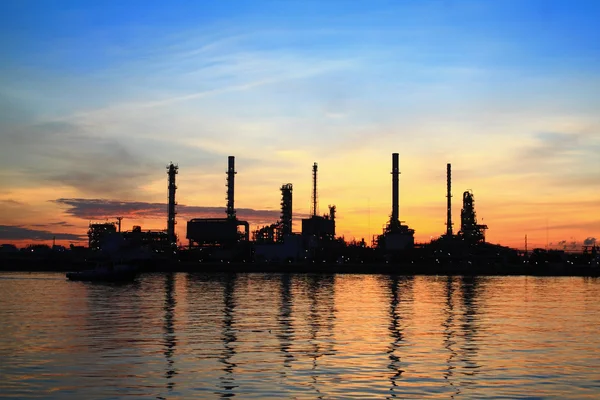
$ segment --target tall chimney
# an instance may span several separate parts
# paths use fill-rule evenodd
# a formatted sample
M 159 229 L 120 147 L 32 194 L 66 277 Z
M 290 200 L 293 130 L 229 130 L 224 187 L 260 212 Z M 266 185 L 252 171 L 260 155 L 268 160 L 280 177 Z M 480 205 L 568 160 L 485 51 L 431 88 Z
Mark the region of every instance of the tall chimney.
M 452 195 L 451 194 L 451 165 L 449 162 L 447 165 L 447 223 L 446 221 L 447 229 L 446 236 L 450 237 L 453 235 L 452 228 L 452 220 L 451 199 Z
M 236 173 L 234 165 L 235 163 L 235 156 L 229 156 L 228 159 L 227 182 L 227 204 L 226 213 L 228 219 L 236 219 L 236 212 L 234 206 L 234 178 Z
M 392 153 L 392 209 L 392 213 L 390 223 L 391 227 L 397 227 L 399 224 L 399 167 L 399 153 Z
M 317 176 L 318 166 L 316 162 L 315 162 L 312 169 L 313 173 L 313 179 L 312 198 L 311 211 L 312 216 L 316 216 L 318 214 L 318 210 L 317 183 Z
M 176 204 L 175 200 L 176 186 L 176 175 L 178 172 L 178 166 L 171 163 L 167 166 L 168 180 L 168 210 L 167 233 L 168 237 L 171 245 L 176 245 L 175 225 L 176 223 L 175 219 L 176 213 L 175 208 Z M 119 219 L 119 231 L 121 224 Z

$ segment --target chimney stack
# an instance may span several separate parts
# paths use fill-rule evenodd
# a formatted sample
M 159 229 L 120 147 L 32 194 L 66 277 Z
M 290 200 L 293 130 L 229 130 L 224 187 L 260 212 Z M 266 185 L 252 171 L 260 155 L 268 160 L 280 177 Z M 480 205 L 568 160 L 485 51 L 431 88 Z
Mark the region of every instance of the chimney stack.
M 175 196 L 177 187 L 176 184 L 176 176 L 178 173 L 178 166 L 171 163 L 167 166 L 168 180 L 168 209 L 167 232 L 168 236 L 171 246 L 177 245 L 176 244 L 177 239 L 175 234 L 176 214 L 175 206 L 176 206 Z M 121 221 L 119 218 L 119 232 L 121 228 Z
M 392 209 L 392 213 L 390 222 L 392 227 L 396 227 L 400 225 L 399 218 L 399 160 L 399 153 L 392 153 Z
M 447 165 L 447 223 L 446 221 L 447 229 L 446 236 L 450 237 L 453 236 L 452 227 L 452 220 L 451 199 L 452 195 L 451 194 L 451 165 L 449 162 Z
M 315 162 L 312 169 L 313 173 L 313 183 L 311 203 L 311 215 L 313 216 L 317 216 L 318 212 L 318 206 L 317 185 L 317 178 L 318 166 L 316 162 Z
M 226 211 L 228 219 L 236 219 L 236 212 L 234 206 L 234 178 L 236 173 L 234 165 L 235 163 L 235 156 L 229 156 L 228 159 L 227 182 L 227 206 Z

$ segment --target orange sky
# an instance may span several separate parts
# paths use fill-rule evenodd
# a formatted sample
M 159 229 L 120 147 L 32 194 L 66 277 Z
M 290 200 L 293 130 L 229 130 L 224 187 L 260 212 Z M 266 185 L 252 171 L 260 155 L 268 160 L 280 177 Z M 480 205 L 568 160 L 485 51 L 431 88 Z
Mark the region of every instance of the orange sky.
M 488 2 L 475 6 L 470 2 L 353 4 L 355 14 L 340 14 L 337 8 L 320 2 L 299 7 L 277 1 L 247 10 L 229 8 L 191 11 L 169 6 L 170 23 L 163 19 L 163 6 L 124 9 L 114 13 L 94 4 L 40 6 L 36 19 L 14 5 L 0 27 L 7 59 L 0 80 L 0 243 L 56 239 L 65 244 L 85 235 L 89 220 L 125 216 L 124 228 L 165 229 L 167 220 L 154 203 L 166 203 L 166 163 L 179 163 L 177 202 L 190 207 L 224 207 L 226 156 L 237 156 L 236 207 L 252 224 L 276 222 L 282 183 L 293 183 L 295 220 L 309 212 L 312 163 L 319 163 L 319 205 L 323 213 L 331 203 L 338 207 L 337 233 L 350 240 L 379 234 L 391 211 L 391 152 L 400 154 L 400 216 L 414 231 L 420 243 L 445 232 L 445 166 L 453 164 L 453 215 L 457 232 L 463 191 L 473 190 L 479 222 L 489 225 L 488 241 L 521 247 L 527 234 L 530 247 L 556 246 L 600 238 L 600 76 L 596 13 L 571 6 L 552 13 L 525 2 Z M 186 219 L 203 215 L 179 214 L 177 231 L 183 239 Z M 130 214 L 131 204 L 115 207 L 116 202 L 139 202 L 136 214 Z M 91 18 L 72 21 L 72 15 L 87 15 Z M 160 18 L 144 20 L 153 11 Z

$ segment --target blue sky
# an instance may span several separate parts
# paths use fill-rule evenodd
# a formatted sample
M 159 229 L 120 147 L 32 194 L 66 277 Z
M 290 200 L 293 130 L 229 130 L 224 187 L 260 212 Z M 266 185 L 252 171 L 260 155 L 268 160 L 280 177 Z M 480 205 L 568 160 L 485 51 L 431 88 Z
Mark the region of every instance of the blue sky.
M 403 208 L 427 237 L 444 216 L 429 216 L 437 206 L 446 161 L 454 163 L 459 183 L 475 190 L 487 214 L 499 218 L 498 237 L 505 237 L 526 215 L 505 210 L 506 203 L 548 204 L 545 214 L 523 223 L 538 226 L 557 207 L 568 217 L 572 196 L 594 204 L 600 176 L 599 140 L 600 74 L 600 3 L 595 1 L 438 1 L 200 1 L 178 2 L 138 1 L 13 1 L 0 4 L 0 168 L 0 197 L 23 204 L 23 210 L 40 209 L 48 216 L 51 211 L 46 202 L 65 197 L 157 202 L 164 201 L 164 164 L 173 160 L 181 165 L 180 201 L 193 205 L 220 206 L 226 155 L 238 156 L 240 206 L 256 209 L 278 208 L 278 184 L 293 181 L 299 213 L 308 210 L 310 165 L 317 160 L 322 167 L 321 200 L 338 204 L 343 232 L 367 230 L 348 214 L 361 215 L 368 201 L 376 219 L 384 223 L 389 206 L 389 152 L 400 152 L 403 171 Z M 10 224 L 27 226 L 27 221 L 0 214 Z M 501 225 L 509 213 L 514 223 Z

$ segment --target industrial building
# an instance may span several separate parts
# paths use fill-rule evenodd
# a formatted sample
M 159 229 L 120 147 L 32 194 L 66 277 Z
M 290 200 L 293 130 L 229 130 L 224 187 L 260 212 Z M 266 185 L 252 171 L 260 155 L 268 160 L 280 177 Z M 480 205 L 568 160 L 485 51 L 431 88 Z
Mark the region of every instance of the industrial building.
M 477 223 L 476 213 L 474 206 L 474 197 L 472 191 L 465 191 L 463 194 L 463 206 L 461 210 L 461 228 L 458 235 L 470 242 L 476 243 L 485 242 L 485 232 L 488 228 L 487 225 Z
M 389 221 L 384 228 L 383 233 L 376 238 L 375 243 L 377 248 L 386 252 L 400 252 L 409 250 L 414 248 L 414 229 L 411 229 L 400 220 L 399 203 L 399 153 L 392 153 L 392 210 Z
M 237 219 L 234 201 L 235 195 L 235 156 L 228 156 L 228 168 L 226 172 L 227 177 L 226 182 L 227 191 L 226 218 L 195 218 L 187 222 L 187 230 L 186 237 L 189 241 L 189 247 L 219 246 L 219 247 L 235 245 L 241 241 L 249 242 L 249 223 Z M 238 230 L 238 226 L 243 226 L 245 230 L 242 234 Z
M 286 237 L 292 234 L 292 196 L 293 186 L 290 182 L 282 185 L 280 189 L 281 193 L 281 215 L 278 221 L 270 225 L 259 228 L 253 232 L 253 240 L 257 243 L 263 244 L 274 243 L 283 243 Z
M 88 245 L 91 250 L 98 251 L 102 250 L 104 244 L 107 240 L 109 236 L 117 233 L 117 224 L 114 222 L 105 222 L 103 223 L 90 223 L 88 231 Z
M 313 249 L 321 246 L 322 242 L 332 241 L 335 237 L 335 217 L 336 209 L 335 205 L 329 205 L 329 214 L 318 215 L 318 199 L 317 184 L 318 164 L 315 162 L 312 169 L 312 183 L 311 206 L 311 216 L 306 219 L 302 219 L 302 236 L 306 249 Z
M 461 212 L 461 228 L 457 235 L 453 235 L 453 229 L 451 201 L 452 196 L 451 191 L 451 164 L 448 162 L 446 175 L 447 205 L 446 233 L 441 237 L 448 240 L 457 239 L 471 243 L 479 243 L 485 241 L 485 232 L 488 228 L 487 225 L 478 224 L 477 221 L 474 203 L 474 196 L 471 190 L 463 191 L 463 202 Z

